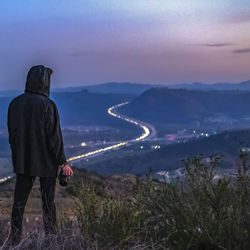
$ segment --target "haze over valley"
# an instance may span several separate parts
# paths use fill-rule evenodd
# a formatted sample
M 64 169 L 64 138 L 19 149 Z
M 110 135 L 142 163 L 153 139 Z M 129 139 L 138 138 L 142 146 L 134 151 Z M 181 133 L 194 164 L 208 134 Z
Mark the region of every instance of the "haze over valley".
M 167 87 L 160 85 L 155 86 L 144 84 L 144 85 L 128 83 L 110 83 L 106 84 L 64 89 L 57 89 L 52 91 L 51 98 L 57 103 L 61 120 L 66 153 L 72 164 L 80 168 L 85 168 L 106 175 L 118 173 L 132 173 L 144 176 L 151 168 L 155 174 L 160 171 L 175 171 L 182 168 L 181 160 L 193 155 L 203 154 L 205 158 L 216 154 L 225 156 L 221 168 L 230 172 L 230 162 L 235 161 L 241 148 L 246 148 L 250 147 L 248 138 L 250 125 L 250 90 L 240 89 L 243 84 L 235 84 L 236 88 L 229 88 L 232 84 L 223 85 L 223 89 L 217 88 L 211 90 L 202 88 L 194 89 L 184 88 L 178 85 Z M 7 108 L 10 101 L 13 97 L 13 93 L 3 92 L 0 98 L 1 120 L 0 149 L 1 163 L 1 177 L 10 176 L 12 171 L 6 124 Z M 110 107 L 114 107 L 113 111 L 109 112 Z

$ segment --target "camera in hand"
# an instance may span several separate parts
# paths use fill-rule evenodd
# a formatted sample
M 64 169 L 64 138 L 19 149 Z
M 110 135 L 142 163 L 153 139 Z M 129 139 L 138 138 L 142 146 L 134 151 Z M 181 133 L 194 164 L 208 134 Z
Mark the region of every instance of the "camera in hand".
M 58 177 L 59 183 L 61 186 L 67 186 L 68 183 L 71 177 L 69 176 L 64 175 L 62 170 L 61 170 Z

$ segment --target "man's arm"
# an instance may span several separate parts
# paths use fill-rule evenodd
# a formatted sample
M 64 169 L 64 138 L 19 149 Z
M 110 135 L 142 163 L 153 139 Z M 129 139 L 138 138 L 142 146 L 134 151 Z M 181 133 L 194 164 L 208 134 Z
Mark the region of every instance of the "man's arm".
M 67 163 L 64 151 L 62 134 L 61 131 L 59 116 L 58 111 L 56 106 L 52 101 L 51 103 L 48 107 L 45 117 L 45 131 L 47 139 L 49 150 L 52 153 L 54 160 L 58 166 L 62 165 Z
M 46 135 L 48 143 L 49 150 L 52 154 L 56 164 L 62 168 L 64 175 L 68 175 L 72 176 L 73 172 L 66 160 L 65 154 L 64 151 L 63 140 L 61 131 L 60 122 L 58 111 L 56 106 L 52 101 L 49 106 L 45 116 L 46 130 Z
M 7 125 L 9 137 L 8 136 L 9 143 L 10 145 L 12 141 L 11 140 L 12 134 L 11 136 L 12 133 L 10 123 L 10 117 L 11 109 L 13 104 L 14 98 L 10 103 L 8 108 L 7 119 Z
M 11 103 L 8 108 L 7 120 L 8 134 L 9 134 L 8 139 L 10 145 L 11 143 L 11 137 L 10 132 L 11 134 L 10 127 L 10 109 Z

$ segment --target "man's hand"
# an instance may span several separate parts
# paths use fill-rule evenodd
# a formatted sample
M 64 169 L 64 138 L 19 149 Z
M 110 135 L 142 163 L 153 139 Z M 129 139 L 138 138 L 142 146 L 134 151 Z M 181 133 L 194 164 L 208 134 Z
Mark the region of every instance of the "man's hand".
M 68 176 L 72 177 L 71 176 L 73 175 L 73 171 L 69 165 L 67 163 L 66 165 L 62 165 L 61 168 L 63 172 L 63 175 Z

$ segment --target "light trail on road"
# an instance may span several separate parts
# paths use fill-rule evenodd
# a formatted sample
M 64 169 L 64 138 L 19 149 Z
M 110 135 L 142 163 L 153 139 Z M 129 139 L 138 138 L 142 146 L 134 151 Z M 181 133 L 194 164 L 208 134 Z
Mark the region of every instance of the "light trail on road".
M 13 175 L 9 175 L 9 176 L 1 178 L 0 180 L 0 184 L 5 182 L 13 177 Z
M 127 141 L 121 142 L 117 144 L 110 146 L 98 149 L 81 155 L 71 157 L 66 161 L 70 162 L 91 156 L 100 153 L 114 149 L 116 149 L 122 146 L 124 146 L 131 142 L 140 141 L 144 139 L 150 135 L 150 129 L 145 125 L 139 122 L 120 114 L 114 111 L 115 109 L 128 104 L 128 102 L 123 102 L 125 103 L 118 104 L 107 109 L 108 114 L 112 116 L 138 126 L 143 129 L 144 132 L 137 138 Z

